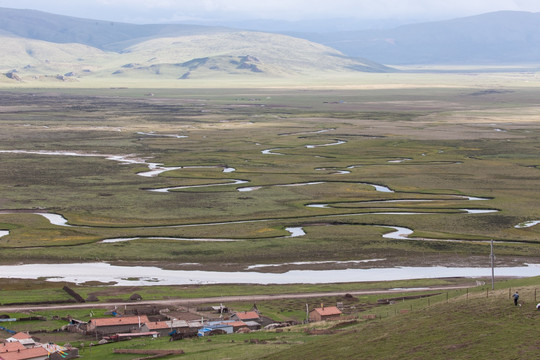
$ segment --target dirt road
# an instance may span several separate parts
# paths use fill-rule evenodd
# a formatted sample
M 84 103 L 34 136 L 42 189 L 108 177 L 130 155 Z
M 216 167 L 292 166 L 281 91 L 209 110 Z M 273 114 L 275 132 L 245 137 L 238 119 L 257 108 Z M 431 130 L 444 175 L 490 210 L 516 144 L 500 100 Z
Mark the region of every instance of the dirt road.
M 39 305 L 35 306 L 0 306 L 0 312 L 16 312 L 46 310 L 55 309 L 55 310 L 85 308 L 112 308 L 127 305 L 149 305 L 172 306 L 184 306 L 205 303 L 213 303 L 215 304 L 233 302 L 252 302 L 272 300 L 321 297 L 343 296 L 349 294 L 356 296 L 362 295 L 387 294 L 395 294 L 407 292 L 447 291 L 474 287 L 475 285 L 469 284 L 467 285 L 460 285 L 436 287 L 398 289 L 376 290 L 364 290 L 352 291 L 330 292 L 304 293 L 252 295 L 228 296 L 197 298 L 190 298 L 159 300 L 96 303 Z

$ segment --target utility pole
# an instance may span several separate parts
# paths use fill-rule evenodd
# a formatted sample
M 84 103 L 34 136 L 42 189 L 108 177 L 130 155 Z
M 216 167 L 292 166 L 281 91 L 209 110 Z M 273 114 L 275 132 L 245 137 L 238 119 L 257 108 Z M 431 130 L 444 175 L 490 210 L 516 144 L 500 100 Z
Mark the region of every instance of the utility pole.
M 494 290 L 494 258 L 495 258 L 494 254 L 493 243 L 493 239 L 491 239 L 490 248 L 491 246 L 491 256 L 490 254 L 491 262 L 491 269 L 492 277 L 491 275 L 492 281 L 492 290 Z

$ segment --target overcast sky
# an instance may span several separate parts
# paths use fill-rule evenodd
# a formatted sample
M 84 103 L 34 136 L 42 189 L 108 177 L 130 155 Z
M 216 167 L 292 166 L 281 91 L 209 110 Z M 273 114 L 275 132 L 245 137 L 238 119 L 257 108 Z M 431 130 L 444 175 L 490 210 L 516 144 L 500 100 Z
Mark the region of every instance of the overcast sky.
M 349 18 L 374 20 L 381 19 L 395 19 L 401 22 L 410 20 L 417 21 L 439 20 L 472 15 L 501 10 L 508 10 L 540 12 L 540 0 L 0 0 L 0 7 L 40 10 L 57 14 L 86 18 L 136 23 L 154 23 L 190 21 L 257 19 L 275 19 L 295 21 L 329 18 Z

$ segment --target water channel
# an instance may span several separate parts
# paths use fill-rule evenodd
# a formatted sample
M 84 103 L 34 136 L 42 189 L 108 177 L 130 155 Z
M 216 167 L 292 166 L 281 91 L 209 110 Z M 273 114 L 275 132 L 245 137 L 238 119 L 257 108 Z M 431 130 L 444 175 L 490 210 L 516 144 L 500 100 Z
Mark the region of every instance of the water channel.
M 396 280 L 423 278 L 458 277 L 483 277 L 491 275 L 491 269 L 476 267 L 405 267 L 328 270 L 293 270 L 281 273 L 267 273 L 251 270 L 288 265 L 302 266 L 318 263 L 355 264 L 374 261 L 380 261 L 385 259 L 365 259 L 340 262 L 330 260 L 322 262 L 298 262 L 283 264 L 258 264 L 249 266 L 246 271 L 228 272 L 189 270 L 167 270 L 155 267 L 127 266 L 118 266 L 105 263 L 4 265 L 0 267 L 0 276 L 4 278 L 25 278 L 30 279 L 45 278 L 49 281 L 66 281 L 80 283 L 95 281 L 117 285 L 155 285 L 249 283 L 263 284 L 320 283 Z M 149 171 L 137 173 L 140 176 L 153 177 L 168 171 L 183 169 L 188 167 L 166 167 L 159 163 L 153 163 L 133 155 L 113 155 L 59 151 L 0 150 L 2 152 L 60 156 L 84 156 L 101 157 L 124 164 L 147 164 Z M 529 264 L 522 266 L 497 268 L 496 276 L 508 276 L 523 277 L 540 275 L 540 264 Z M 401 240 L 442 241 L 464 241 L 458 240 L 424 239 L 410 237 L 414 230 L 403 227 L 381 226 L 395 230 L 383 235 L 384 238 Z M 142 239 L 160 239 L 186 241 L 244 241 L 239 239 L 150 237 L 134 237 L 128 238 L 104 239 L 102 243 L 109 243 Z M 147 190 L 164 193 L 174 190 L 202 187 L 248 184 L 247 180 L 230 179 L 226 182 L 152 189 Z M 312 218 L 323 217 L 355 216 L 372 214 L 411 215 L 429 214 L 429 212 L 405 212 L 377 211 L 372 212 L 324 215 L 313 215 Z M 63 226 L 72 226 L 62 215 L 44 212 L 36 212 L 35 214 L 45 217 L 54 225 Z M 269 186 L 305 186 L 322 184 L 326 181 L 316 181 L 303 183 L 283 184 L 249 187 L 238 187 L 236 191 L 253 191 Z M 369 201 L 363 203 L 421 202 L 436 201 L 432 199 L 390 199 Z M 167 227 L 200 226 L 269 221 L 265 219 L 217 223 L 176 225 Z M 286 237 L 292 238 L 307 235 L 301 226 L 284 228 L 291 234 Z M 471 214 L 496 213 L 496 209 L 465 209 L 449 209 Z M 361 182 L 356 184 L 372 186 L 377 192 L 394 193 L 388 186 Z M 538 225 L 540 221 L 531 221 L 515 225 L 516 229 Z M 468 201 L 480 201 L 489 199 L 470 196 L 453 195 Z M 334 143 L 318 145 L 309 145 L 305 147 L 330 146 L 344 144 L 341 140 Z M 329 208 L 331 204 L 306 204 L 313 208 Z M 271 151 L 278 149 L 263 150 L 263 154 L 282 155 Z M 224 172 L 228 173 L 237 170 L 231 167 L 222 167 Z M 9 231 L 0 229 L 0 237 L 9 235 Z M 400 163 L 411 159 L 399 159 Z M 216 166 L 200 166 L 203 168 Z M 149 133 L 144 135 L 154 136 Z

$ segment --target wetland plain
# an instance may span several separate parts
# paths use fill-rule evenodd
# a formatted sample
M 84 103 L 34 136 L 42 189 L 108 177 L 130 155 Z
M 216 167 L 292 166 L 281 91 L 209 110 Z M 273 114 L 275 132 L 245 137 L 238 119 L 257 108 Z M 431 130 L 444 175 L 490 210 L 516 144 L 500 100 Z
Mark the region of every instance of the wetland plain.
M 151 266 L 169 270 L 221 271 L 234 282 L 232 271 L 286 272 L 292 270 L 346 270 L 422 266 L 429 273 L 431 267 L 489 267 L 489 240 L 495 240 L 498 268 L 540 263 L 540 242 L 538 238 L 540 161 L 538 155 L 540 90 L 534 87 L 511 87 L 486 92 L 468 86 L 441 88 L 317 89 L 276 88 L 196 89 L 32 89 L 2 90 L 0 100 L 0 189 L 0 261 L 3 265 L 57 263 L 106 263 L 119 266 Z

